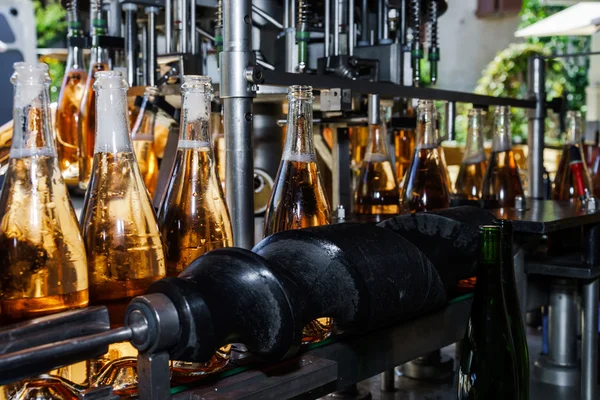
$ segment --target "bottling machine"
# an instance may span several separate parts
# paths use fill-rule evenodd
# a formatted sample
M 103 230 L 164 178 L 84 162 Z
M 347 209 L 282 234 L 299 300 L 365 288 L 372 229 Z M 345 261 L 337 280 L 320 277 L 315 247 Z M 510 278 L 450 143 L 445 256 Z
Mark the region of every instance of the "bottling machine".
M 561 103 L 546 99 L 544 57 L 530 59 L 528 99 L 501 98 L 422 87 L 421 59 L 430 62 L 429 82 L 437 83 L 438 63 L 443 62 L 437 39 L 437 22 L 449 5 L 445 0 L 271 1 L 110 0 L 101 2 L 109 14 L 109 36 L 125 38 L 127 76 L 134 95 L 145 85 L 158 85 L 166 101 L 177 107 L 177 86 L 172 83 L 185 74 L 203 74 L 213 77 L 223 107 L 227 157 L 226 192 L 233 223 L 235 248 L 215 250 L 197 259 L 177 278 L 166 278 L 152 284 L 146 295 L 135 298 L 128 307 L 124 327 L 112 330 L 104 306 L 50 316 L 0 330 L 0 385 L 103 354 L 111 343 L 128 340 L 138 349 L 139 399 L 194 398 L 311 398 L 337 391 L 341 398 L 360 398 L 354 384 L 384 371 L 388 391 L 391 369 L 462 339 L 472 297 L 455 294 L 456 281 L 473 276 L 478 246 L 477 227 L 503 217 L 514 221 L 516 251 L 515 262 L 522 310 L 548 305 L 549 311 L 549 349 L 536 363 L 532 376 L 543 382 L 580 388 L 582 399 L 597 397 L 598 350 L 598 206 L 593 198 L 580 206 L 545 199 L 543 168 L 544 124 L 547 108 L 561 112 Z M 515 208 L 502 211 L 463 206 L 437 212 L 398 216 L 376 225 L 349 223 L 277 233 L 255 244 L 255 210 L 264 210 L 264 204 L 255 204 L 255 192 L 272 186 L 281 149 L 278 124 L 285 85 L 310 85 L 320 93 L 315 124 L 332 127 L 332 144 L 328 156 L 332 179 L 332 204 L 338 209 L 337 222 L 345 222 L 342 210 L 351 208 L 347 126 L 366 123 L 368 110 L 361 106 L 360 96 L 375 94 L 398 105 L 391 121 L 394 128 L 414 127 L 415 120 L 402 111 L 411 98 L 446 101 L 445 130 L 448 137 L 453 138 L 456 103 L 469 103 L 482 108 L 499 105 L 529 109 L 528 199 L 520 198 Z M 206 381 L 169 388 L 169 360 L 206 361 L 220 345 L 240 342 L 233 367 Z M 302 327 L 321 315 L 335 318 L 337 334 L 331 340 L 299 349 Z M 100 387 L 81 394 L 84 399 L 113 399 L 112 389 Z M 577 293 L 582 297 L 581 357 L 577 354 Z M 170 165 L 176 137 L 168 142 L 163 164 Z

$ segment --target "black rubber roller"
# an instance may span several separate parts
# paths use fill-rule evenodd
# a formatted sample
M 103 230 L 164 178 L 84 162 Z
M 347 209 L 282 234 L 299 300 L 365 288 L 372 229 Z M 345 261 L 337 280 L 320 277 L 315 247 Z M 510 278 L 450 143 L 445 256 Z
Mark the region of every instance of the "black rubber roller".
M 458 280 L 468 278 L 475 275 L 479 249 L 479 226 L 493 223 L 496 217 L 479 207 L 461 206 L 432 212 L 425 212 L 399 216 L 389 219 L 378 224 L 378 226 L 391 230 L 412 242 L 433 264 L 447 289 L 454 287 Z
M 338 224 L 328 226 L 281 232 L 265 238 L 253 250 L 268 261 L 274 274 L 279 277 L 286 289 L 294 310 L 304 325 L 318 317 L 333 317 L 337 323 L 356 330 L 369 330 L 385 324 L 396 323 L 416 315 L 421 315 L 440 307 L 445 303 L 445 292 L 441 281 L 434 267 L 420 251 L 407 240 L 389 230 L 366 224 Z

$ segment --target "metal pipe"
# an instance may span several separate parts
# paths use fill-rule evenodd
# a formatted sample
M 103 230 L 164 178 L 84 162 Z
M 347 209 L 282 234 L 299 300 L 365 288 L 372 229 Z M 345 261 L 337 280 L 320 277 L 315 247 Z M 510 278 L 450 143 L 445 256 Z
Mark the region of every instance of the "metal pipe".
M 325 4 L 324 27 L 324 57 L 330 57 L 331 23 L 331 1 L 335 0 L 325 0 Z
M 141 83 L 145 86 L 149 86 L 149 74 L 148 63 L 145 61 L 149 59 L 148 50 L 148 37 L 149 33 L 147 20 L 145 21 L 140 21 L 141 27 L 141 52 L 142 66 L 141 64 L 142 74 Z
M 385 0 L 378 0 L 377 3 L 377 43 L 381 42 L 383 38 L 383 20 L 384 6 Z
M 380 123 L 380 99 L 379 94 L 368 94 L 368 121 L 369 125 L 376 125 Z
M 147 82 L 149 86 L 155 86 L 156 81 L 157 69 L 157 59 L 156 55 L 157 51 L 156 32 L 156 18 L 159 12 L 159 7 L 146 7 L 145 11 L 148 18 L 147 22 L 148 30 L 148 49 L 147 53 L 148 55 L 147 62 L 148 78 Z
M 389 8 L 386 1 L 382 0 L 383 4 L 383 13 L 381 22 L 382 26 L 382 38 L 381 43 L 384 44 L 388 44 L 392 43 L 392 42 L 389 37 L 389 27 L 388 23 L 389 15 L 388 17 Z
M 327 117 L 325 118 L 313 118 L 313 125 L 328 124 L 336 124 L 359 125 L 367 125 L 370 120 L 366 117 Z M 287 125 L 287 119 L 277 119 L 277 126 L 283 126 Z
M 122 6 L 126 16 L 125 29 L 126 33 L 125 40 L 127 63 L 127 79 L 130 86 L 137 86 L 137 56 L 136 52 L 137 36 L 136 30 L 137 26 L 136 18 L 137 4 L 127 3 Z
M 166 50 L 167 54 L 173 52 L 172 46 L 173 30 L 173 0 L 165 0 L 165 28 Z
M 195 0 L 191 0 L 190 3 L 190 50 L 192 54 L 197 54 L 198 50 L 197 45 L 197 35 L 196 28 L 197 24 L 196 17 L 196 4 Z
M 380 386 L 380 390 L 384 392 L 391 392 L 395 391 L 395 370 L 393 369 L 389 369 L 391 370 L 387 370 L 380 374 L 381 382 Z
M 358 43 L 359 46 L 368 46 L 370 42 L 369 33 L 369 17 L 368 0 L 362 0 L 361 14 L 361 39 Z
M 339 0 L 332 0 L 334 5 L 333 10 L 333 16 L 334 22 L 333 26 L 334 30 L 333 35 L 333 41 L 334 55 L 340 55 L 340 35 L 339 33 L 341 21 L 340 8 Z
M 407 8 L 406 0 L 401 0 L 400 5 L 399 13 L 400 23 L 398 28 L 399 41 L 401 45 L 399 57 L 399 66 L 400 70 L 399 79 L 399 85 L 404 85 L 405 56 L 406 46 L 407 17 L 406 13 L 407 11 L 406 6 Z
M 259 65 L 266 69 L 271 70 L 275 70 L 275 67 L 271 64 L 265 61 L 256 59 L 258 60 L 256 60 L 257 65 Z
M 348 4 L 348 53 L 350 56 L 354 56 L 355 38 L 355 15 L 354 0 L 350 0 Z
M 582 351 L 582 366 L 581 393 L 582 399 L 587 400 L 597 399 L 598 395 L 597 376 L 598 345 L 597 340 L 599 291 L 600 287 L 599 280 L 595 280 L 584 283 L 582 290 L 583 292 L 583 306 L 584 310 L 583 314 Z
M 180 25 L 180 45 L 179 52 L 183 53 L 187 53 L 189 50 L 189 43 L 188 14 L 188 6 L 191 0 L 179 0 L 180 8 L 179 12 L 181 16 Z
M 574 365 L 577 361 L 576 335 L 577 315 L 577 308 L 576 303 L 577 295 L 575 285 L 570 281 L 563 279 L 558 279 L 552 282 L 549 298 L 549 312 L 548 316 L 549 324 L 549 340 L 548 357 L 551 362 L 560 365 Z
M 196 28 L 196 32 L 203 37 L 213 42 L 215 41 L 215 36 L 211 35 L 211 34 L 200 27 L 197 26 Z
M 108 32 L 110 36 L 122 37 L 121 31 L 122 27 L 121 6 L 118 0 L 110 0 L 108 4 L 109 14 L 108 28 Z
M 296 0 L 284 0 L 284 16 L 285 38 L 285 66 L 286 72 L 295 73 L 296 65 L 295 59 L 296 51 L 296 28 L 295 30 L 296 22 L 295 14 L 296 10 Z
M 221 70 L 221 97 L 223 101 L 225 139 L 226 143 L 226 185 L 227 201 L 232 219 L 235 246 L 249 249 L 254 246 L 254 187 L 252 131 L 252 98 L 256 95 L 246 78 L 247 68 L 254 65 L 254 54 L 252 50 L 252 18 L 251 0 L 237 0 L 235 1 L 223 1 L 223 46 Z
M 446 140 L 455 140 L 455 130 L 456 108 L 456 103 L 451 101 L 446 103 L 445 108 L 445 116 L 446 130 L 445 134 Z
M 537 102 L 535 109 L 529 112 L 529 119 L 528 142 L 529 146 L 528 169 L 529 178 L 530 196 L 537 199 L 544 199 L 543 161 L 544 141 L 544 127 L 546 115 L 545 70 L 545 60 L 538 57 L 530 57 L 528 63 L 528 83 L 530 90 L 529 97 Z
M 279 29 L 284 29 L 284 28 L 283 24 L 282 24 L 269 14 L 256 5 L 252 4 L 252 12 L 258 15 Z

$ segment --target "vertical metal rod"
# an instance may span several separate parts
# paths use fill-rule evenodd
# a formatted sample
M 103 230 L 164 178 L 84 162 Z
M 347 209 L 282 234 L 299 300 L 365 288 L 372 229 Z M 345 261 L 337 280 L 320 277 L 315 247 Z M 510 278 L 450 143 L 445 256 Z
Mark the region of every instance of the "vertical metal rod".
M 544 139 L 544 128 L 546 115 L 545 68 L 545 59 L 538 57 L 530 57 L 528 63 L 528 83 L 530 90 L 529 96 L 536 101 L 536 108 L 529 111 L 529 119 L 528 142 L 529 146 L 528 169 L 529 193 L 531 197 L 538 199 L 544 199 L 543 161 Z
M 341 22 L 340 7 L 339 0 L 329 0 L 333 2 L 333 17 L 334 21 L 333 26 L 333 39 L 334 55 L 340 55 L 340 26 Z
M 389 34 L 388 15 L 389 9 L 386 1 L 384 0 L 383 3 L 383 12 L 381 24 L 382 24 L 382 43 L 387 44 L 391 43 L 391 40 L 389 38 Z
M 224 108 L 224 123 L 226 146 L 226 185 L 227 201 L 232 219 L 235 246 L 249 249 L 254 246 L 254 212 L 252 118 L 252 99 L 256 94 L 246 80 L 246 69 L 254 64 L 254 54 L 252 50 L 252 21 L 251 0 L 228 0 L 223 2 L 223 51 L 221 55 L 221 96 Z
M 295 49 L 296 43 L 296 32 L 295 28 L 296 22 L 296 4 L 295 0 L 284 0 L 284 23 L 285 45 L 285 70 L 290 73 L 295 72 L 296 66 L 295 57 L 296 53 Z
M 406 40 L 407 20 L 406 16 L 407 8 L 406 0 L 401 0 L 399 12 L 400 16 L 400 23 L 398 28 L 399 41 L 401 45 L 399 61 L 400 65 L 399 85 L 404 85 L 405 58 L 406 44 Z
M 376 125 L 380 123 L 380 98 L 379 94 L 368 94 L 368 125 Z
M 136 33 L 137 23 L 136 18 L 137 4 L 127 3 L 122 5 L 126 15 L 125 29 L 126 33 L 125 40 L 127 63 L 127 79 L 130 86 L 135 86 L 137 83 L 137 55 L 136 51 L 137 37 L 137 31 Z
M 141 67 L 142 71 L 141 83 L 145 86 L 149 86 L 148 79 L 149 73 L 147 59 L 148 61 L 148 33 L 149 35 L 147 19 L 146 21 L 141 21 L 141 55 L 142 63 Z
M 597 341 L 598 327 L 598 314 L 599 292 L 600 287 L 599 280 L 597 279 L 584 283 L 582 288 L 583 292 L 583 309 L 584 307 L 582 342 L 582 369 L 581 398 L 585 400 L 596 400 L 598 397 L 597 372 L 598 364 L 598 345 Z
M 158 7 L 147 7 L 145 10 L 147 15 L 148 37 L 148 48 L 147 52 L 148 56 L 146 60 L 147 66 L 148 75 L 147 84 L 150 86 L 155 86 L 156 76 L 157 72 L 156 45 L 156 16 L 158 15 L 159 9 Z
M 380 386 L 380 390 L 384 392 L 391 392 L 395 391 L 395 371 L 394 369 L 390 369 L 380 374 L 381 382 Z
M 348 7 L 348 54 L 352 57 L 354 54 L 355 40 L 355 7 L 354 0 L 349 0 Z
M 180 23 L 181 27 L 181 31 L 180 42 L 181 46 L 179 51 L 183 53 L 189 53 L 189 28 L 188 11 L 190 0 L 180 0 L 180 11 L 181 19 Z
M 361 14 L 361 38 L 358 44 L 361 46 L 368 46 L 370 40 L 369 35 L 370 37 L 369 24 L 369 15 L 368 0 L 362 0 Z
M 108 32 L 110 36 L 123 37 L 121 32 L 122 28 L 121 6 L 118 0 L 110 0 L 109 5 L 109 17 L 110 19 L 108 23 Z
M 572 282 L 564 279 L 557 279 L 552 282 L 549 298 L 549 340 L 548 359 L 552 362 L 561 365 L 574 365 L 577 361 L 576 331 L 577 319 L 577 308 L 576 303 L 577 295 L 576 288 Z
M 324 34 L 325 38 L 324 39 L 324 57 L 329 57 L 330 54 L 331 26 L 331 1 L 335 0 L 325 0 L 325 13 L 324 20 L 325 18 Z
M 165 0 L 165 32 L 166 54 L 173 52 L 172 46 L 173 40 L 173 0 Z
M 446 131 L 444 136 L 446 140 L 455 140 L 455 130 L 456 108 L 456 103 L 450 101 L 445 104 L 445 114 Z
M 377 0 L 377 43 L 381 42 L 383 38 L 383 20 L 384 6 L 385 0 Z
M 196 0 L 190 0 L 190 50 L 192 54 L 197 54 L 198 51 L 197 47 L 196 16 Z

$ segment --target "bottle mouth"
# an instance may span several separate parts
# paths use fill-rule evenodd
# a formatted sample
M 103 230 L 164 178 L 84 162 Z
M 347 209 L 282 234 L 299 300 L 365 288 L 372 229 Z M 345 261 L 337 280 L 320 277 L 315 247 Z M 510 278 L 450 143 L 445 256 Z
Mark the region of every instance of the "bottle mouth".
M 510 113 L 510 108 L 507 106 L 496 106 L 495 109 L 495 113 L 496 115 L 500 114 L 504 114 L 509 115 Z
M 183 75 L 183 83 L 181 87 L 182 91 L 198 91 L 208 93 L 212 93 L 212 83 L 211 78 L 207 76 L 197 75 Z
M 484 110 L 479 108 L 471 108 L 468 113 L 468 115 L 469 117 L 474 116 L 480 116 L 484 114 Z
M 313 90 L 312 86 L 300 85 L 293 85 L 288 87 L 288 97 L 287 95 L 288 100 L 296 99 L 305 100 L 314 100 L 313 94 Z
M 127 82 L 124 80 L 123 75 L 120 71 L 97 71 L 94 76 L 95 77 L 94 90 L 103 89 L 128 89 L 129 86 Z
M 44 63 L 35 63 L 17 62 L 13 64 L 14 72 L 10 79 L 13 84 L 44 84 L 49 85 L 51 81 L 48 72 L 48 65 Z

